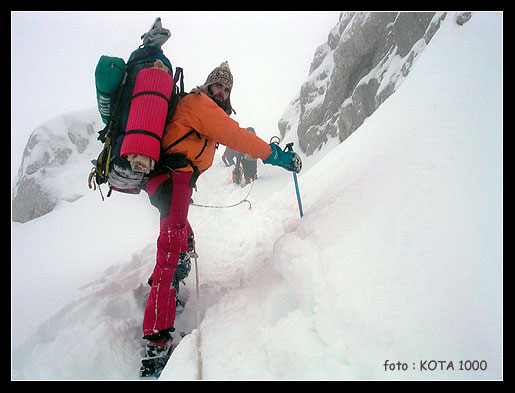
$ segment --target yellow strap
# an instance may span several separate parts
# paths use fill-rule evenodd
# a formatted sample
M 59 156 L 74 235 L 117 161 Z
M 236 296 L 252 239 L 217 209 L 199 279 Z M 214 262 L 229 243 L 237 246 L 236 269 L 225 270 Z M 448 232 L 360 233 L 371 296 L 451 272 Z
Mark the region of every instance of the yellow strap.
M 108 154 L 107 161 L 105 164 L 106 171 L 105 174 L 105 178 L 107 181 L 107 178 L 109 171 L 110 155 L 111 157 L 112 146 L 110 146 Z
M 93 181 L 93 177 L 95 174 L 96 170 L 95 166 L 90 172 L 89 176 L 88 177 L 88 186 L 90 189 L 93 188 L 95 192 L 96 188 L 96 183 L 97 182 Z

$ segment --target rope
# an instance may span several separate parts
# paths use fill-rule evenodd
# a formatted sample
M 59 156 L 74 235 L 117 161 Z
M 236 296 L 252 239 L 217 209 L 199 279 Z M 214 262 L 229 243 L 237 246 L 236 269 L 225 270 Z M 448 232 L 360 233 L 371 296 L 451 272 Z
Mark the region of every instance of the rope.
M 196 286 L 197 320 L 197 351 L 198 365 L 198 369 L 197 380 L 203 380 L 202 369 L 201 344 L 201 338 L 200 323 L 201 319 L 200 314 L 200 300 L 199 279 L 198 260 L 198 256 L 195 245 L 195 241 L 193 241 L 193 252 L 190 252 L 190 256 L 195 259 L 195 266 Z
M 237 203 L 230 205 L 209 205 L 197 204 L 193 203 L 192 206 L 208 208 L 231 208 L 239 205 L 243 203 L 243 202 L 247 202 L 249 205 L 249 210 L 253 208 L 252 207 L 251 202 L 247 199 L 253 189 L 254 181 L 253 181 L 249 190 L 247 194 L 244 199 L 243 199 Z

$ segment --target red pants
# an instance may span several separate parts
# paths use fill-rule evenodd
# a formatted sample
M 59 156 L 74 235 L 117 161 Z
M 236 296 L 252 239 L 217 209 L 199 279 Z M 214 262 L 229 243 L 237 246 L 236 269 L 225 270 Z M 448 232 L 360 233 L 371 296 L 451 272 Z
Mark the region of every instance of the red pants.
M 173 172 L 169 174 L 162 174 L 150 179 L 146 185 L 146 191 L 149 195 L 151 203 L 160 210 L 160 231 L 157 243 L 157 249 L 156 264 L 152 274 L 152 288 L 146 306 L 143 324 L 143 332 L 145 336 L 152 336 L 173 328 L 174 324 L 176 308 L 175 297 L 176 292 L 172 285 L 174 275 L 181 253 L 188 253 L 188 237 L 193 233 L 187 218 L 192 189 L 189 184 L 192 172 Z

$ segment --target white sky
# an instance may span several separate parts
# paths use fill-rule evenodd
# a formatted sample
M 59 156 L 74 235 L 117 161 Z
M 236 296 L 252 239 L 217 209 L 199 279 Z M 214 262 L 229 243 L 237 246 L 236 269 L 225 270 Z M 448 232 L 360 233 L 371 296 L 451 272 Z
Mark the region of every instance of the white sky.
M 118 56 L 127 60 L 131 52 L 141 44 L 141 35 L 149 30 L 156 17 L 161 17 L 163 26 L 171 31 L 172 35 L 162 48 L 174 66 L 184 67 L 186 91 L 204 82 L 208 74 L 223 61 L 228 61 L 234 77 L 234 85 L 230 100 L 238 114 L 233 116 L 242 127 L 253 126 L 264 140 L 278 133 L 277 122 L 291 100 L 298 94 L 301 85 L 307 77 L 310 65 L 317 47 L 326 42 L 328 33 L 338 21 L 340 11 L 255 11 L 243 12 L 237 11 L 121 12 L 15 12 L 11 13 L 11 179 L 16 176 L 26 142 L 34 129 L 47 120 L 66 112 L 96 107 L 94 71 L 100 55 Z

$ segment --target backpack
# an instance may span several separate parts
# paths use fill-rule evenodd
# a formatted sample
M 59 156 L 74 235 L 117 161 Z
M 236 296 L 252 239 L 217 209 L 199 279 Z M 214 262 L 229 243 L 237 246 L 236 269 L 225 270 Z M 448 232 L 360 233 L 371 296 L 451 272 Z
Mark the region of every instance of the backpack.
M 98 132 L 98 138 L 104 145 L 97 159 L 91 161 L 94 166 L 89 174 L 88 181 L 89 188 L 94 188 L 98 185 L 103 200 L 100 184 L 109 184 L 108 198 L 113 190 L 133 194 L 138 194 L 150 177 L 155 175 L 160 169 L 158 164 L 161 150 L 161 138 L 165 127 L 173 116 L 178 100 L 184 96 L 183 68 L 177 67 L 174 75 L 170 60 L 164 55 L 161 46 L 170 36 L 169 30 L 162 28 L 160 18 L 157 18 L 149 31 L 142 36 L 143 42 L 130 56 L 126 64 L 120 57 L 101 56 L 95 70 L 95 82 L 97 90 L 97 104 L 100 115 L 105 127 Z M 130 153 L 143 154 L 154 159 L 157 167 L 150 174 L 134 171 L 126 158 Z

